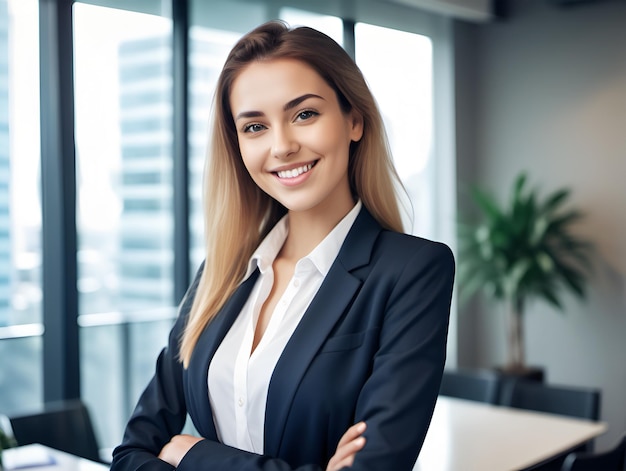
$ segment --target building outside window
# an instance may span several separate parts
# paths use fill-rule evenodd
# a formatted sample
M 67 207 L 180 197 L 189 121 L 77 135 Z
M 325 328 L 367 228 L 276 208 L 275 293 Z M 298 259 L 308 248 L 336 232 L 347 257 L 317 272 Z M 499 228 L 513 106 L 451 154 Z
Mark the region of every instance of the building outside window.
M 81 394 L 91 408 L 102 448 L 110 448 L 121 439 L 121 431 L 133 405 L 152 373 L 156 356 L 165 343 L 175 312 L 173 305 L 173 160 L 172 19 L 160 14 L 161 1 L 143 2 L 153 8 L 151 13 L 123 10 L 78 2 L 74 3 L 75 132 L 77 172 L 78 279 L 81 358 Z
M 41 231 L 39 136 L 38 9 L 36 0 L 0 0 L 0 390 L 0 411 L 7 413 L 21 410 L 42 403 L 42 346 Z

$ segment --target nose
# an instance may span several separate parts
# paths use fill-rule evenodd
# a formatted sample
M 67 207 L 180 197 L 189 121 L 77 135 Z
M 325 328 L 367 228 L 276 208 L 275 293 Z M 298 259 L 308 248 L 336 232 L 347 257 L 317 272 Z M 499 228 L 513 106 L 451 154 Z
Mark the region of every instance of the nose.
M 298 151 L 299 146 L 295 137 L 288 127 L 278 127 L 273 129 L 273 139 L 271 152 L 274 158 L 282 160 L 287 159 Z

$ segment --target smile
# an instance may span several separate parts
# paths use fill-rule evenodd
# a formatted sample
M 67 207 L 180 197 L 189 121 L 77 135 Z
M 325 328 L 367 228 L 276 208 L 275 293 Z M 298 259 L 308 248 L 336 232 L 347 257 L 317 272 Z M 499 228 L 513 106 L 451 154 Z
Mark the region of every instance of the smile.
M 282 179 L 286 179 L 295 178 L 311 170 L 316 162 L 308 164 L 295 168 L 276 172 L 277 176 Z

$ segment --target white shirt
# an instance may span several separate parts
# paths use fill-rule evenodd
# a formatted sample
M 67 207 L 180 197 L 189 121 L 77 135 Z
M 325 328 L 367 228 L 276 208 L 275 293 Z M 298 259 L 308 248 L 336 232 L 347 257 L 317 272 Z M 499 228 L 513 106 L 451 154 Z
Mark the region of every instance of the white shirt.
M 275 366 L 281 354 L 323 281 L 338 253 L 361 208 L 360 200 L 312 252 L 297 262 L 293 276 L 276 306 L 261 340 L 251 355 L 255 327 L 260 311 L 272 288 L 274 277 L 272 265 L 286 239 L 288 230 L 287 216 L 281 219 L 261 243 L 251 258 L 244 281 L 258 266 L 260 275 L 245 305 L 217 350 L 209 366 L 208 377 L 209 400 L 212 407 L 217 434 L 222 443 L 244 450 L 262 454 L 264 449 L 264 429 L 265 409 L 269 384 Z

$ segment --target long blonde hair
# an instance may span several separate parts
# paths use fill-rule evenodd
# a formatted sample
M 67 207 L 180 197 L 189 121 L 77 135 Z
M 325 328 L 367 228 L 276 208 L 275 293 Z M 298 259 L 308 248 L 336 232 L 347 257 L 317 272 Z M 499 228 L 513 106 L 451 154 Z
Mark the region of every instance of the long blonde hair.
M 363 137 L 357 142 L 353 142 L 350 149 L 349 176 L 351 190 L 382 226 L 395 231 L 403 231 L 396 190 L 402 186 L 393 165 L 380 112 L 360 70 L 341 46 L 324 34 L 308 27 L 289 28 L 281 21 L 272 21 L 258 27 L 240 39 L 229 54 L 217 83 L 211 120 L 211 138 L 204 176 L 204 209 L 206 240 L 206 258 L 181 343 L 180 354 L 183 364 L 187 367 L 196 344 L 202 332 L 223 306 L 242 280 L 249 259 L 263 238 L 286 211 L 284 207 L 259 189 L 247 172 L 240 154 L 236 130 L 230 106 L 230 92 L 233 83 L 241 70 L 253 61 L 287 58 L 299 60 L 311 66 L 335 91 L 342 109 L 346 113 L 354 109 L 363 119 Z

